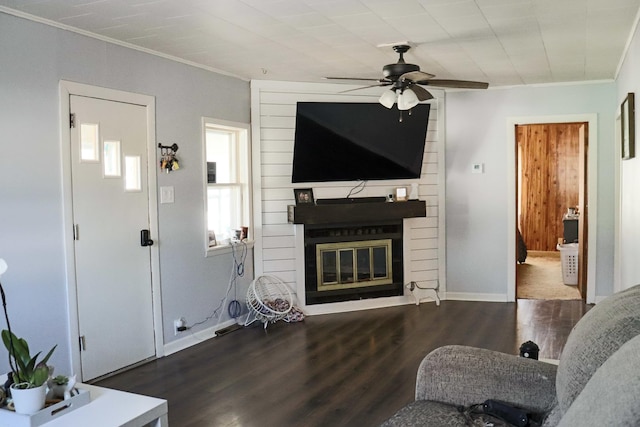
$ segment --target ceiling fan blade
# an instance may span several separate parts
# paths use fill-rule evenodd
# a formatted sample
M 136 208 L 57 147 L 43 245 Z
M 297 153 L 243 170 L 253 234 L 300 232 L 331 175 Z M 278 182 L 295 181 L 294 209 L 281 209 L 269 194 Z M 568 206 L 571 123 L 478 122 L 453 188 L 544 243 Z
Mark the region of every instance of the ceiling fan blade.
M 482 82 L 459 80 L 436 79 L 432 79 L 428 80 L 415 82 L 422 85 L 452 88 L 484 89 L 487 89 L 489 85 L 488 83 Z
M 407 80 L 415 82 L 417 82 L 431 79 L 435 77 L 435 75 L 428 73 L 420 71 L 412 71 L 403 74 L 398 78 L 401 80 Z
M 385 82 L 381 82 L 383 83 L 372 85 L 364 86 L 356 88 L 346 90 L 338 92 L 339 93 L 346 93 L 358 90 L 361 90 L 373 87 L 382 87 L 390 85 L 392 83 Z
M 416 85 L 414 85 L 410 86 L 410 88 L 416 95 L 419 101 L 424 101 L 429 100 L 434 98 L 432 94 L 425 89 L 420 86 Z
M 348 77 L 339 77 L 330 76 L 326 77 L 322 77 L 323 79 L 330 80 L 344 80 L 365 81 L 371 81 L 382 82 L 382 80 L 380 79 L 372 78 L 368 78 Z

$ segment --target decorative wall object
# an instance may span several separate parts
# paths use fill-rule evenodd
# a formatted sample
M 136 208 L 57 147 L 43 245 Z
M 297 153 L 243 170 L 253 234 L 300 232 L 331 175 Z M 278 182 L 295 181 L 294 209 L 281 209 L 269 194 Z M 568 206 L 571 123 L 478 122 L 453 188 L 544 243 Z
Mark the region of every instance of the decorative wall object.
M 635 117 L 634 119 L 635 112 L 634 93 L 629 93 L 621 105 L 621 129 L 622 159 L 632 159 L 635 155 Z
M 303 204 L 315 204 L 312 188 L 306 189 L 294 189 L 294 193 L 296 205 Z
M 177 158 L 176 153 L 178 149 L 178 145 L 174 143 L 174 145 L 168 146 L 157 144 L 161 151 L 160 168 L 167 173 L 170 173 L 171 171 L 178 170 L 180 166 Z
M 407 188 L 405 187 L 397 187 L 395 190 L 395 201 L 407 201 L 408 199 L 408 195 Z

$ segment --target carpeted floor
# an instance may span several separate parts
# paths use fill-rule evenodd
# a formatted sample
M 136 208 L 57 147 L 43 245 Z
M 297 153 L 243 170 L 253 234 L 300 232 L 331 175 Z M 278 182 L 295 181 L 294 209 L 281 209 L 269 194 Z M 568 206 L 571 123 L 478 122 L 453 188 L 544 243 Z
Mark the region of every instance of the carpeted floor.
M 564 285 L 561 267 L 560 252 L 529 251 L 527 258 L 524 264 L 517 264 L 517 281 L 516 294 L 517 298 L 530 299 L 556 299 L 569 300 L 582 299 L 576 286 Z

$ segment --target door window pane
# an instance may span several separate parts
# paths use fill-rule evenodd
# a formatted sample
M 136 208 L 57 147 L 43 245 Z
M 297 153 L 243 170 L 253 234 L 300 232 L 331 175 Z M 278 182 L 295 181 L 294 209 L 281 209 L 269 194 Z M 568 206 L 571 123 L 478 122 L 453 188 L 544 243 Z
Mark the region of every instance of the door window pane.
M 125 156 L 125 191 L 142 191 L 141 160 L 140 156 Z
M 99 128 L 98 124 L 82 123 L 80 126 L 80 160 L 83 162 L 95 162 L 99 161 Z
M 103 154 L 104 162 L 104 177 L 121 177 L 121 145 L 120 141 L 115 141 L 105 140 L 103 149 L 104 155 Z

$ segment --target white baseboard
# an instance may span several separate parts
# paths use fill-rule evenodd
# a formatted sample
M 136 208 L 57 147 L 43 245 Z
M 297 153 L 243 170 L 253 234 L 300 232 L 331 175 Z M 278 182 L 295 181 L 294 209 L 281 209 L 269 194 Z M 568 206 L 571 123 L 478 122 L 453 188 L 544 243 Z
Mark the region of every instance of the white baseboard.
M 305 315 L 315 315 L 341 313 L 348 312 L 372 309 L 388 307 L 411 304 L 415 305 L 415 301 L 410 295 L 405 295 L 403 296 L 376 298 L 330 303 L 310 305 L 306 305 L 302 309 Z
M 455 292 L 447 292 L 444 296 L 443 300 L 452 300 L 471 301 L 494 302 L 507 302 L 508 300 L 506 294 L 499 294 L 477 293 Z
M 207 340 L 216 337 L 215 332 L 221 329 L 235 324 L 239 324 L 243 325 L 246 315 L 236 319 L 230 319 L 217 325 L 201 330 L 193 332 L 190 330 L 183 332 L 184 337 L 164 345 L 164 357 L 195 345 Z
M 597 304 L 601 302 L 609 296 L 596 296 L 595 299 L 595 304 Z

